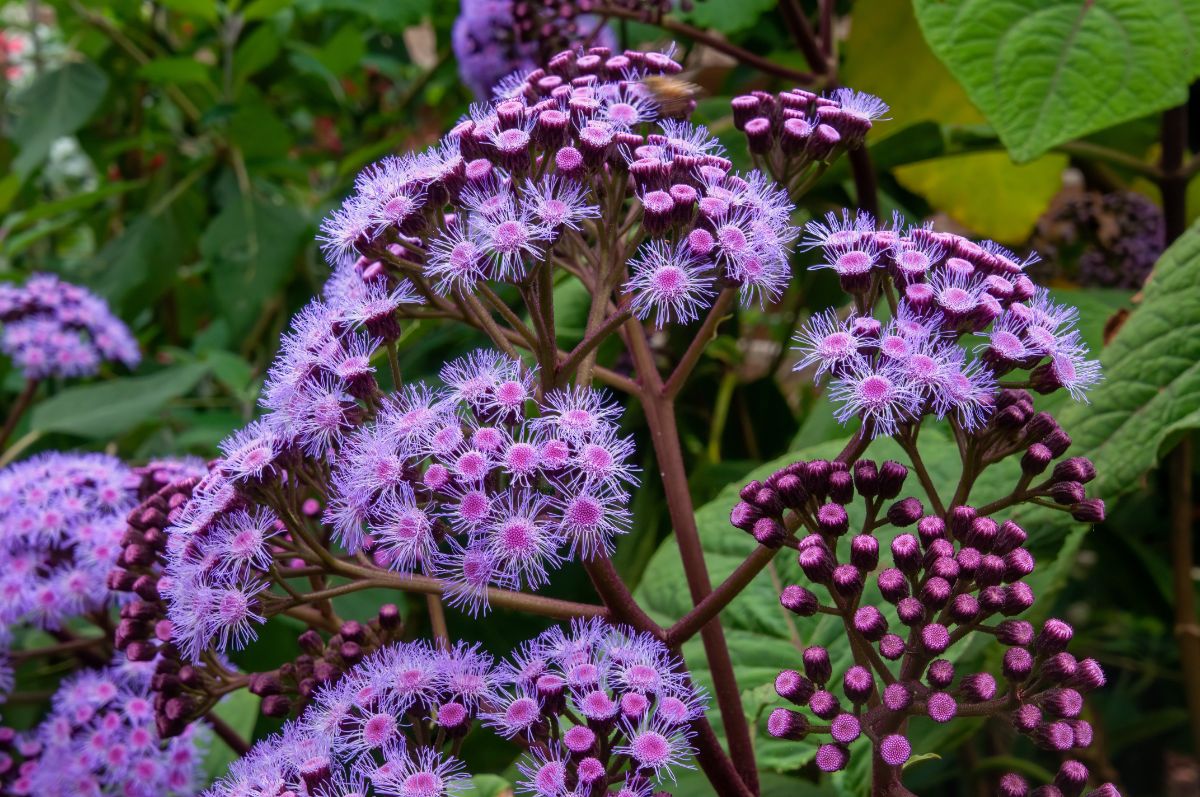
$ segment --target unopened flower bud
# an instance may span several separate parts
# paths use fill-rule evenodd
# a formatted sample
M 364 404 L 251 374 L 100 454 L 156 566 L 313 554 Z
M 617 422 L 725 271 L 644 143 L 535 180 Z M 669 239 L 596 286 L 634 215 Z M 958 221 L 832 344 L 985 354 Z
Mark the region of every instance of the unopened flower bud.
M 832 673 L 832 667 L 828 652 L 823 646 L 809 646 L 801 653 L 805 672 L 809 679 L 818 684 L 825 684 L 828 680 Z
M 767 728 L 770 735 L 776 738 L 798 741 L 803 739 L 807 735 L 808 721 L 804 715 L 794 710 L 783 708 L 777 708 L 771 712 L 768 718 Z
M 878 540 L 870 534 L 861 534 L 854 537 L 851 543 L 850 560 L 853 565 L 863 571 L 869 572 L 874 570 L 877 566 L 879 561 L 879 547 Z
M 923 507 L 920 501 L 914 497 L 908 497 L 893 504 L 887 510 L 886 517 L 891 524 L 897 527 L 906 527 L 918 521 L 923 513 Z
M 780 602 L 783 607 L 796 614 L 803 617 L 813 616 L 817 611 L 819 606 L 818 597 L 811 591 L 803 587 L 793 585 L 785 587 L 781 593 Z
M 816 690 L 815 685 L 796 670 L 785 670 L 780 672 L 775 681 L 775 688 L 778 695 L 797 705 L 806 705 Z

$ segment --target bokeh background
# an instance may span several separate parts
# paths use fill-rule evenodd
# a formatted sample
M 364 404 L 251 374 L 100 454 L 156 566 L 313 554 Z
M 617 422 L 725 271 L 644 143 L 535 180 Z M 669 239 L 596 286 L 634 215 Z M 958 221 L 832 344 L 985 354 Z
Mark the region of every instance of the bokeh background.
M 8 459 L 49 448 L 105 449 L 132 460 L 185 452 L 211 458 L 220 439 L 253 417 L 264 372 L 290 315 L 320 289 L 329 272 L 314 238 L 321 218 L 344 197 L 358 170 L 386 154 L 423 148 L 456 122 L 474 98 L 452 43 L 458 3 L 439 0 L 0 0 L 0 280 L 47 270 L 94 289 L 132 327 L 147 357 L 135 373 L 114 372 L 87 384 L 56 385 L 17 431 Z M 1161 101 L 1050 147 L 1026 147 L 997 116 L 1027 117 L 1025 129 L 1071 123 L 1070 93 L 1040 105 L 1020 96 L 987 97 L 905 0 L 844 0 L 836 4 L 837 83 L 881 96 L 892 109 L 870 136 L 870 186 L 843 161 L 827 173 L 799 211 L 799 222 L 838 207 L 862 205 L 1043 255 L 1033 273 L 1081 311 L 1085 338 L 1101 351 L 1141 302 L 1143 285 L 1177 226 L 1200 213 L 1200 182 L 1190 181 L 1194 161 L 1163 165 Z M 1156 427 L 1113 430 L 1125 447 L 1106 456 L 1135 463 L 1105 481 L 1111 517 L 1085 535 L 1048 547 L 1058 573 L 1053 610 L 1078 628 L 1078 656 L 1095 656 L 1109 669 L 1110 687 L 1088 700 L 1099 733 L 1087 764 L 1130 795 L 1200 795 L 1196 706 L 1187 710 L 1200 670 L 1181 665 L 1181 652 L 1199 644 L 1190 543 L 1195 517 L 1188 435 L 1198 419 L 1195 349 L 1158 352 L 1183 361 L 1167 388 L 1180 403 Z M 698 507 L 760 465 L 845 435 L 808 381 L 792 374 L 788 338 L 808 313 L 843 300 L 828 272 L 807 273 L 804 253 L 795 256 L 796 284 L 778 304 L 727 323 L 680 402 L 693 491 Z M 728 110 L 732 95 L 795 84 L 738 59 L 746 51 L 795 72 L 809 69 L 789 32 L 794 8 L 815 16 L 817 3 L 761 0 L 699 0 L 650 22 L 615 16 L 608 25 L 621 46 L 664 47 L 675 41 L 700 98 L 696 118 L 724 140 L 739 167 L 749 164 Z M 912 770 L 920 794 L 987 794 L 995 774 L 1017 767 L 1036 779 L 1055 766 L 1011 745 L 1004 729 L 976 726 Z M 656 486 L 650 479 L 636 500 L 637 526 L 618 548 L 617 565 L 631 584 L 672 575 L 655 553 L 670 530 Z M 401 366 L 411 376 L 433 375 L 442 361 L 485 342 L 466 329 L 415 324 L 401 346 Z M 484 625 L 452 616 L 453 633 L 502 645 L 537 630 L 536 622 L 499 612 Z M 766 759 L 780 778 L 766 784 L 778 794 L 819 793 L 803 766 Z M 564 342 L 581 333 L 587 298 L 564 291 L 557 301 Z M 1191 293 L 1161 312 L 1168 327 L 1200 330 L 1200 309 Z M 960 41 L 967 62 L 995 63 L 1027 55 L 1003 52 L 1003 41 Z M 498 773 L 511 763 L 509 751 L 478 749 L 469 754 Z M 0 390 L 6 403 L 21 390 L 21 376 L 0 363 Z M 1162 189 L 1183 193 L 1184 219 L 1163 217 Z M 16 702 L 5 709 L 6 721 L 33 722 L 40 707 Z M 247 653 L 296 645 L 287 628 Z M 34 691 L 54 673 L 22 671 L 21 688 Z M 565 575 L 553 590 L 569 598 L 587 581 Z M 251 708 L 245 730 L 263 736 L 273 728 Z M 1150 62 L 1142 49 L 1110 53 L 1135 65 Z M 701 509 L 719 527 L 727 505 Z M 748 695 L 747 706 L 767 707 L 770 696 Z M 751 662 L 756 640 L 734 652 Z M 1031 63 L 1035 76 L 1062 65 Z M 1195 243 L 1175 260 L 1196 261 Z M 374 603 L 344 612 L 369 616 Z M 1045 3 L 1060 10 L 1092 3 Z

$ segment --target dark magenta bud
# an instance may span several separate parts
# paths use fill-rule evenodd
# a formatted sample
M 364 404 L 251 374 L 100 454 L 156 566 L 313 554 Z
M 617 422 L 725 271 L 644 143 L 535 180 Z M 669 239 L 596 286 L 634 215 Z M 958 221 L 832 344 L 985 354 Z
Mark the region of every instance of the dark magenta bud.
M 906 527 L 915 523 L 920 519 L 923 512 L 923 506 L 917 498 L 909 497 L 892 504 L 887 510 L 886 517 L 891 524 L 898 527 Z
M 752 95 L 740 95 L 731 100 L 734 124 L 737 130 L 744 130 L 748 122 L 760 115 L 760 99 Z
M 858 568 L 851 564 L 844 564 L 836 567 L 833 572 L 832 579 L 832 587 L 841 597 L 852 598 L 862 591 L 863 584 L 863 574 Z
M 801 477 L 809 493 L 817 495 L 823 495 L 827 493 L 829 476 L 833 471 L 832 463 L 826 460 L 814 460 L 805 463 L 804 471 Z
M 797 509 L 803 506 L 808 496 L 801 479 L 796 475 L 789 473 L 784 473 L 776 480 L 775 488 L 781 500 L 786 507 L 793 509 Z
M 1027 431 L 1030 437 L 1035 440 L 1042 440 L 1050 434 L 1058 430 L 1059 426 L 1056 420 L 1048 412 L 1039 412 L 1031 417 L 1027 427 Z
M 937 577 L 952 585 L 958 578 L 963 569 L 955 558 L 947 557 L 940 557 L 930 561 L 927 568 L 930 574 Z
M 878 587 L 884 599 L 891 603 L 895 603 L 909 594 L 908 581 L 902 572 L 895 568 L 889 568 L 880 572 L 877 578 Z
M 779 517 L 782 513 L 784 509 L 784 505 L 777 492 L 769 487 L 764 486 L 755 492 L 750 502 L 762 510 L 765 515 Z
M 970 506 L 956 506 L 951 511 L 949 515 L 948 523 L 951 533 L 955 539 L 961 540 L 965 540 L 970 532 L 971 526 L 977 515 L 975 508 Z
M 1087 793 L 1085 797 L 1121 797 L 1120 793 L 1112 783 L 1106 783 L 1098 788 Z
M 1061 428 L 1057 428 L 1045 437 L 1042 442 L 1049 448 L 1055 458 L 1062 456 L 1069 448 L 1072 443 L 1070 436 Z
M 730 515 L 730 525 L 752 534 L 755 523 L 762 518 L 762 512 L 758 508 L 751 504 L 744 501 L 740 501 L 732 509 Z
M 997 640 L 1008 646 L 1026 647 L 1033 643 L 1034 629 L 1031 623 L 1021 620 L 1004 620 L 997 625 L 995 633 Z
M 1028 797 L 1029 793 L 1029 788 L 1027 782 L 1020 776 L 1015 773 L 1007 773 L 1000 780 L 998 787 L 998 792 L 999 797 Z
M 957 703 L 951 695 L 945 692 L 934 692 L 927 697 L 926 707 L 928 716 L 936 722 L 941 723 L 949 722 L 957 715 Z
M 1005 653 L 1003 658 L 1002 671 L 1006 678 L 1015 682 L 1023 682 L 1031 675 L 1033 664 L 1033 657 L 1026 649 L 1018 647 L 1011 647 Z
M 921 549 L 916 537 L 908 533 L 899 535 L 892 540 L 891 549 L 894 565 L 906 574 L 916 573 L 920 568 L 922 561 Z
M 1083 710 L 1083 696 L 1077 691 L 1070 688 L 1059 688 L 1046 691 L 1043 695 L 1043 708 L 1054 717 L 1061 719 L 1076 719 Z
M 772 127 L 769 119 L 758 117 L 747 121 L 744 131 L 746 135 L 750 151 L 757 154 L 764 154 L 770 151 L 773 143 Z
M 400 627 L 402 620 L 398 607 L 394 604 L 388 604 L 381 606 L 378 612 L 378 621 L 381 628 L 390 630 L 395 629 Z
M 1052 478 L 1056 481 L 1070 481 L 1086 483 L 1095 478 L 1096 471 L 1092 462 L 1084 457 L 1071 457 L 1057 464 L 1053 471 Z
M 1074 735 L 1075 746 L 1079 748 L 1086 748 L 1091 746 L 1094 736 L 1094 732 L 1090 723 L 1082 720 L 1068 721 Z
M 843 678 L 843 690 L 846 695 L 853 703 L 858 704 L 866 702 L 874 692 L 875 688 L 874 679 L 869 670 L 859 665 L 855 665 L 848 669 Z
M 953 593 L 953 587 L 946 579 L 935 576 L 928 579 L 921 589 L 919 596 L 922 604 L 935 610 L 939 610 L 945 607 Z
M 782 545 L 787 535 L 783 524 L 774 517 L 763 517 L 754 522 L 752 533 L 756 541 L 761 545 L 767 548 L 777 549 Z
M 879 650 L 882 657 L 890 661 L 898 660 L 906 652 L 906 646 L 903 638 L 895 634 L 887 634 L 879 641 Z
M 824 124 L 818 124 L 810 133 L 807 140 L 806 153 L 815 160 L 826 160 L 841 142 L 841 135 L 831 126 Z
M 780 672 L 775 681 L 775 688 L 778 695 L 797 705 L 806 705 L 816 690 L 815 685 L 796 670 L 785 670 Z
M 824 720 L 828 720 L 840 713 L 841 709 L 840 703 L 835 695 L 825 690 L 818 690 L 809 701 L 809 708 L 816 716 Z
M 832 673 L 832 668 L 828 652 L 823 646 L 809 646 L 803 651 L 802 656 L 804 670 L 809 679 L 818 684 L 826 684 Z
M 912 691 L 907 685 L 901 682 L 894 682 L 885 688 L 883 696 L 883 703 L 889 710 L 897 712 L 903 711 L 909 708 L 913 702 Z
M 837 471 L 830 474 L 828 480 L 828 493 L 829 499 L 838 504 L 845 505 L 850 503 L 854 497 L 853 481 L 851 475 L 844 471 Z
M 980 605 L 976 597 L 968 593 L 956 595 L 950 605 L 949 612 L 951 619 L 960 624 L 966 624 L 975 620 L 980 614 L 981 610 Z
M 292 706 L 291 701 L 284 695 L 277 694 L 265 697 L 260 704 L 261 711 L 265 716 L 277 718 L 282 718 L 287 716 L 291 712 Z
M 908 473 L 907 468 L 899 462 L 888 460 L 879 467 L 878 482 L 878 493 L 880 497 L 889 500 L 895 498 L 901 490 Z
M 1065 506 L 1076 504 L 1084 500 L 1086 496 L 1084 485 L 1078 482 L 1058 482 L 1051 485 L 1049 489 L 1049 494 L 1056 503 Z
M 976 673 L 965 677 L 962 681 L 960 687 L 963 697 L 969 702 L 984 702 L 990 700 L 996 695 L 997 685 L 993 676 L 988 673 Z
M 1087 658 L 1078 662 L 1076 672 L 1070 684 L 1080 691 L 1091 691 L 1103 687 L 1106 682 L 1106 677 L 1099 663 L 1094 658 Z
M 845 712 L 835 716 L 831 722 L 830 735 L 835 741 L 842 744 L 848 744 L 860 737 L 862 730 L 861 723 L 855 715 Z
M 897 613 L 901 623 L 907 626 L 913 626 L 923 621 L 926 615 L 925 607 L 920 600 L 912 597 L 906 597 L 897 602 Z
M 1078 662 L 1074 656 L 1066 652 L 1062 652 L 1044 659 L 1040 671 L 1042 676 L 1058 683 L 1066 683 L 1075 676 L 1078 670 Z
M 1036 744 L 1044 749 L 1059 752 L 1065 752 L 1074 746 L 1074 735 L 1070 725 L 1066 722 L 1058 721 L 1059 722 L 1044 723 L 1037 728 L 1031 736 Z
M 931 655 L 940 655 L 950 646 L 950 635 L 945 626 L 938 623 L 930 623 L 920 630 L 920 640 L 922 648 Z
M 807 735 L 808 721 L 804 715 L 794 710 L 783 708 L 777 708 L 770 713 L 767 725 L 768 731 L 772 737 L 796 741 L 802 740 Z
M 853 565 L 863 571 L 869 572 L 874 570 L 878 565 L 879 559 L 879 547 L 878 540 L 870 534 L 859 534 L 852 539 L 850 550 L 850 560 Z
M 887 620 L 876 607 L 867 605 L 857 609 L 853 619 L 853 626 L 857 632 L 869 641 L 875 642 L 881 640 L 886 633 L 888 627 Z
M 945 539 L 946 533 L 946 526 L 944 521 L 938 516 L 932 515 L 921 518 L 918 522 L 917 529 L 922 545 L 926 547 L 935 540 L 941 539 Z
M 1017 615 L 1029 609 L 1034 604 L 1034 595 L 1032 589 L 1024 582 L 1015 582 L 1003 588 L 1005 592 L 1005 599 L 1002 613 L 1008 616 Z
M 1103 500 L 1097 499 L 1088 499 L 1080 502 L 1071 508 L 1071 515 L 1077 521 L 1087 523 L 1099 523 L 1104 521 L 1105 517 L 1105 505 Z
M 999 532 L 999 524 L 993 519 L 986 517 L 977 517 L 972 523 L 966 542 L 973 547 L 983 552 L 991 551 Z
M 152 661 L 158 654 L 158 650 L 156 646 L 147 641 L 139 641 L 131 641 L 125 649 L 125 653 L 129 660 L 135 662 L 145 662 Z
M 937 659 L 929 663 L 926 674 L 926 679 L 930 686 L 936 689 L 944 689 L 950 686 L 954 679 L 955 672 L 953 664 L 948 659 Z
M 1030 475 L 1037 475 L 1045 471 L 1053 459 L 1053 454 L 1047 445 L 1039 442 L 1031 445 L 1021 457 L 1021 468 L 1024 473 Z
M 1053 654 L 1065 650 L 1073 636 L 1073 629 L 1067 622 L 1052 618 L 1045 621 L 1040 632 L 1034 642 L 1035 649 L 1039 652 L 1045 654 Z
M 980 605 L 986 612 L 991 613 L 1001 611 L 1005 605 L 1006 595 L 1005 588 L 998 586 L 984 588 L 980 591 L 979 596 Z
M 834 536 L 840 536 L 848 530 L 849 520 L 846 510 L 842 505 L 834 503 L 827 503 L 820 506 L 816 514 L 817 526 L 822 533 Z
M 879 476 L 877 467 L 875 462 L 866 459 L 855 462 L 853 467 L 854 477 L 854 483 L 858 493 L 866 497 L 872 497 L 878 494 L 879 486 Z
M 1003 581 L 1008 582 L 1014 582 L 1031 574 L 1035 568 L 1035 560 L 1031 553 L 1025 548 L 1017 548 L 1004 556 L 1002 561 L 1003 567 Z
M 282 693 L 282 685 L 279 680 L 278 676 L 270 672 L 256 673 L 250 676 L 248 690 L 252 694 L 263 697 Z
M 1086 766 L 1079 761 L 1070 760 L 1062 762 L 1052 784 L 1068 797 L 1074 797 L 1080 794 L 1087 783 L 1089 772 Z
M 1001 524 L 995 541 L 993 545 L 993 552 L 1001 556 L 1023 545 L 1027 539 L 1027 534 L 1019 525 L 1009 519 Z
M 834 561 L 827 548 L 822 544 L 813 544 L 802 548 L 797 557 L 798 563 L 808 578 L 814 582 L 823 584 L 828 583 L 834 571 Z
M 973 576 L 976 584 L 982 587 L 997 585 L 1005 581 L 1006 563 L 1004 558 L 990 554 L 986 554 L 981 558 Z M 1017 580 L 1028 573 L 1021 573 L 1008 581 Z
M 793 585 L 785 587 L 780 596 L 780 602 L 783 607 L 796 614 L 803 617 L 813 616 L 817 611 L 819 606 L 819 599 L 812 591 L 800 586 Z
M 1043 720 L 1041 710 L 1037 707 L 1031 704 L 1023 704 L 1010 716 L 1015 729 L 1022 733 L 1031 733 L 1041 725 Z

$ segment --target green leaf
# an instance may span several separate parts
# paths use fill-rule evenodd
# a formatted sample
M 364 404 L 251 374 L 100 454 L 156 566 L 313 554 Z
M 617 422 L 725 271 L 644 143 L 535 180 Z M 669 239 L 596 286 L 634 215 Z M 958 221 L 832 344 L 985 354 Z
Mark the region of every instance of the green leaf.
M 267 18 L 293 5 L 296 0 L 254 0 L 242 11 L 242 17 L 247 21 L 252 21 Z
M 727 34 L 738 32 L 751 28 L 765 12 L 775 7 L 777 3 L 773 0 L 704 0 L 694 4 L 692 10 L 682 15 L 683 19 L 701 28 L 711 28 Z
M 12 100 L 17 119 L 10 137 L 21 149 L 12 164 L 12 170 L 21 175 L 27 175 L 43 161 L 58 138 L 72 134 L 86 123 L 96 111 L 107 92 L 109 80 L 106 74 L 92 63 L 84 61 L 67 64 L 43 74 Z
M 234 82 L 239 85 L 250 77 L 269 65 L 278 57 L 281 50 L 278 33 L 269 25 L 259 25 L 238 45 L 234 55 Z
M 169 367 L 151 375 L 115 379 L 100 383 L 68 388 L 35 407 L 31 416 L 31 429 L 45 433 L 58 432 L 96 440 L 108 440 L 136 427 L 162 410 L 168 402 L 189 392 L 208 371 L 208 367 L 200 363 L 187 363 Z
M 1089 393 L 1090 405 L 1076 405 L 1063 412 L 1061 421 L 1076 443 L 1071 451 L 1090 457 L 1097 467 L 1097 478 L 1088 491 L 1109 501 L 1136 488 L 1141 475 L 1153 467 L 1169 444 L 1182 432 L 1200 427 L 1200 226 L 1192 226 L 1161 258 L 1145 288 L 1143 300 L 1100 356 L 1105 380 Z
M 986 152 L 948 157 L 901 166 L 894 170 L 894 176 L 901 185 L 925 198 L 934 207 L 940 209 L 960 224 L 984 237 L 1011 244 L 1020 244 L 1027 240 L 1037 220 L 1060 189 L 1062 171 L 1067 165 L 1067 157 L 1059 155 L 1048 155 L 1026 164 L 1016 166 L 1006 152 Z
M 262 313 L 264 304 L 286 281 L 308 230 L 306 221 L 295 208 L 257 198 L 251 199 L 238 195 L 207 227 L 200 240 L 201 253 L 211 268 L 217 301 L 235 337 L 245 333 Z
M 218 18 L 218 10 L 216 0 L 159 0 L 160 4 L 166 8 L 184 15 L 205 20 L 209 22 L 215 22 Z
M 253 739 L 259 713 L 260 698 L 243 689 L 232 692 L 224 697 L 213 709 L 212 713 L 221 719 L 242 738 L 248 741 Z M 203 770 L 209 781 L 223 776 L 231 763 L 240 755 L 216 736 L 206 753 L 203 765 Z
M 486 774 L 472 776 L 471 780 L 472 788 L 468 793 L 473 797 L 501 797 L 512 794 L 512 785 L 505 779 L 497 775 Z
M 151 82 L 167 84 L 212 84 L 209 68 L 200 62 L 188 57 L 175 57 L 173 58 L 160 58 L 148 62 L 137 69 L 138 76 Z
M 1030 160 L 1054 146 L 1112 125 L 1180 104 L 1187 99 L 1187 86 L 1196 71 L 1193 22 L 1179 0 L 914 0 L 918 21 L 932 50 L 962 84 L 971 99 L 1018 161 Z

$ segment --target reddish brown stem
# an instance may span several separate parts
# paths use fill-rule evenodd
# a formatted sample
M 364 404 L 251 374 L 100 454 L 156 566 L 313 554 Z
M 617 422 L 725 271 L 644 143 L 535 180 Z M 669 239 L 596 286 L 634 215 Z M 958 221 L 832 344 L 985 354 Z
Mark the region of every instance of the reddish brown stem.
M 32 401 L 40 382 L 35 379 L 27 379 L 23 388 L 7 415 L 3 428 L 0 432 L 0 451 L 3 451 L 9 438 Z
M 240 756 L 246 755 L 251 749 L 250 743 L 244 739 L 230 726 L 222 719 L 211 711 L 204 714 L 204 719 L 212 728 L 215 734 L 232 750 Z

